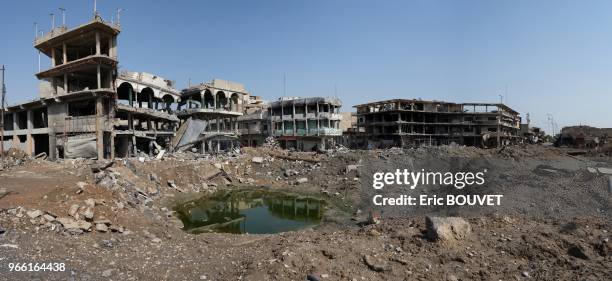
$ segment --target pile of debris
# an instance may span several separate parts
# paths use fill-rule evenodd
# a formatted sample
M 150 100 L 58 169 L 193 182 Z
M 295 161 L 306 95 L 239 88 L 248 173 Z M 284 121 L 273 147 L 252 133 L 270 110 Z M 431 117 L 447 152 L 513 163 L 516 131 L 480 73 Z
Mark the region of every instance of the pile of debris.
M 9 216 L 13 222 L 18 222 L 22 220 L 26 220 L 39 229 L 44 229 L 60 233 L 75 234 L 80 234 L 93 231 L 106 233 L 107 232 L 114 232 L 118 233 L 129 234 L 129 231 L 122 226 L 112 224 L 111 221 L 101 216 L 94 217 L 94 207 L 98 205 L 104 205 L 107 203 L 102 200 L 90 198 L 84 201 L 84 205 L 74 204 L 68 209 L 65 216 L 61 216 L 48 212 L 35 209 L 27 210 L 20 206 L 2 211 Z
M 266 138 L 264 143 L 262 146 L 266 148 L 273 149 L 280 149 L 280 145 L 276 139 L 273 137 L 271 136 Z

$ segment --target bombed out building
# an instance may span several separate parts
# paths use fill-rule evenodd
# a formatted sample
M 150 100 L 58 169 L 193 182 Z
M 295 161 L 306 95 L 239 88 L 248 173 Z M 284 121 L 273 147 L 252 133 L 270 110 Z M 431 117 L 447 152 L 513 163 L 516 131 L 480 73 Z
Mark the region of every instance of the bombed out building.
M 336 138 L 342 135 L 342 131 L 339 127 L 341 118 L 339 111 L 342 104 L 338 98 L 332 97 L 319 97 L 301 98 L 285 97 L 269 104 L 268 113 L 268 130 L 269 134 L 277 139 L 283 148 L 293 148 L 299 150 L 306 151 L 321 150 L 326 149 L 336 142 Z
M 181 100 L 178 105 L 177 115 L 181 120 L 181 124 L 174 142 L 172 146 L 176 149 L 194 148 L 203 153 L 230 151 L 240 146 L 238 136 L 238 119 L 243 113 L 249 102 L 249 93 L 242 84 L 213 78 L 211 82 L 203 83 L 184 89 L 181 93 Z
M 35 74 L 41 81 L 38 99 L 28 102 L 8 107 L 5 117 L 4 128 L 4 149 L 18 148 L 31 155 L 45 153 L 51 158 L 84 158 L 111 159 L 115 157 L 135 156 L 138 151 L 149 153 L 162 150 L 164 144 L 169 142 L 178 124 L 178 118 L 170 113 L 172 103 L 179 101 L 180 95 L 173 87 L 172 82 L 150 74 L 127 72 L 118 73 L 117 38 L 121 28 L 117 24 L 105 22 L 97 13 L 91 21 L 71 29 L 64 26 L 59 26 L 44 34 L 35 38 L 34 47 L 51 60 L 50 68 Z
M 431 101 L 403 99 L 388 100 L 357 105 L 355 115 L 357 120 L 353 127 L 350 143 L 351 146 L 364 148 L 395 147 L 448 144 L 454 143 L 473 146 L 488 147 L 513 143 L 519 138 L 520 123 L 521 119 L 518 112 L 501 103 L 455 103 L 439 101 Z

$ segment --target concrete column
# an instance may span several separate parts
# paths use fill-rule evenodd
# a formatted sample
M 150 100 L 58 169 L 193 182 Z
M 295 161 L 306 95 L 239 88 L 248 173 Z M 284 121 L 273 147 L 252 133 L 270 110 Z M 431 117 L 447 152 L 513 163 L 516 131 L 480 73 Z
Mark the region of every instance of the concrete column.
M 133 91 L 131 87 L 128 87 L 128 95 L 129 103 L 130 107 L 133 107 Z
M 295 114 L 295 104 L 296 103 L 292 102 L 292 110 L 293 126 L 293 135 L 295 136 L 297 133 L 296 123 Z
M 62 44 L 63 58 L 63 64 L 66 64 L 67 62 L 67 48 L 66 43 L 64 43 Z
M 281 135 L 284 135 L 285 133 L 284 116 L 284 106 L 282 101 L 280 102 L 281 108 L 281 128 L 282 132 Z
M 96 49 L 96 55 L 100 55 L 101 53 L 100 35 L 98 31 L 95 32 Z
M 55 132 L 54 132 L 52 127 L 49 127 L 49 135 L 48 133 L 49 138 L 48 145 L 49 143 L 48 152 L 49 150 L 48 159 L 50 160 L 54 160 L 57 158 L 56 151 L 56 137 Z
M 51 57 L 52 63 L 51 61 L 51 66 L 54 67 L 56 66 L 55 53 L 55 48 L 52 48 L 51 51 Z
M 112 131 L 110 137 L 110 158 L 112 161 L 115 157 L 115 138 L 116 136 L 114 131 Z
M 317 123 L 317 136 L 321 135 L 320 134 L 320 114 L 319 110 L 320 110 L 318 101 L 317 101 L 316 105 L 316 109 L 317 113 L 316 111 Z
M 97 66 L 97 88 L 100 89 L 101 89 L 101 67 L 99 63 Z
M 23 128 L 19 128 L 18 125 L 18 114 L 15 112 L 12 113 L 13 117 L 13 147 L 19 148 L 20 142 L 18 135 L 17 130 L 21 130 Z
M 102 97 L 97 97 L 96 102 L 96 126 L 97 142 L 97 146 L 98 160 L 100 160 L 104 159 L 104 143 L 103 139 L 104 135 L 104 131 L 103 118 L 103 110 Z
M 113 43 L 113 36 L 109 37 L 108 43 L 109 49 L 109 57 L 114 57 L 113 50 L 114 52 Z
M 117 37 L 116 36 L 112 36 L 112 48 L 113 58 L 116 59 L 118 58 L 117 41 Z
M 68 78 L 67 73 L 64 73 L 64 78 L 63 76 L 64 82 L 63 81 L 64 89 L 64 94 L 68 94 L 69 90 L 68 92 Z
M 26 147 L 27 145 L 26 152 L 31 156 L 32 156 L 34 152 L 34 143 L 32 135 L 33 123 L 33 111 L 28 109 L 27 114 L 27 132 Z
M 216 119 L 216 128 L 218 134 L 220 131 L 220 120 L 218 116 Z

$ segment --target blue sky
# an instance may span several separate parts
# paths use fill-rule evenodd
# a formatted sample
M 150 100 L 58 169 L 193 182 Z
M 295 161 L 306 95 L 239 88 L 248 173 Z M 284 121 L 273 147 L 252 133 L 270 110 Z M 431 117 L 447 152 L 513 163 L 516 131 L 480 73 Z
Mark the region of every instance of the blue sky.
M 460 102 L 497 102 L 508 87 L 507 103 L 523 115 L 530 113 L 532 123 L 547 128 L 547 114 L 552 114 L 559 125 L 587 124 L 612 128 L 612 1 L 532 1 L 522 0 L 442 1 L 362 1 L 358 0 L 298 1 L 132 1 L 98 0 L 98 10 L 108 21 L 117 7 L 123 8 L 118 49 L 121 69 L 150 72 L 176 81 L 179 89 L 185 87 L 190 77 L 194 83 L 217 78 L 241 82 L 254 94 L 271 101 L 283 95 L 283 75 L 287 82 L 287 96 L 334 96 L 336 88 L 347 112 L 355 104 L 391 98 L 415 98 L 445 100 Z M 37 97 L 37 52 L 33 49 L 34 21 L 47 32 L 51 24 L 49 13 L 57 14 L 56 23 L 61 23 L 58 7 L 67 8 L 67 24 L 73 27 L 91 18 L 93 1 L 49 1 L 21 0 L 4 2 L 0 14 L 0 64 L 7 65 L 7 89 L 10 104 Z M 43 58 L 43 68 L 48 65 L 48 58 Z

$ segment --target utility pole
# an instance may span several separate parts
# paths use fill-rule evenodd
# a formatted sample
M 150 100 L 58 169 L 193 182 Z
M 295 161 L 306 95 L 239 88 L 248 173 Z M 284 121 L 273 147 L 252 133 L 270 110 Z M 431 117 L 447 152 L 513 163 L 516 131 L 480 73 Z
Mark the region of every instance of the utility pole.
M 5 104 L 5 94 L 6 92 L 4 78 L 5 80 L 5 67 L 3 64 L 0 70 L 2 72 L 1 76 L 2 78 L 0 86 L 0 97 L 1 95 L 0 102 L 1 103 L 0 110 L 1 114 L 0 121 L 0 151 L 1 163 L 0 168 L 4 168 L 4 126 Z

